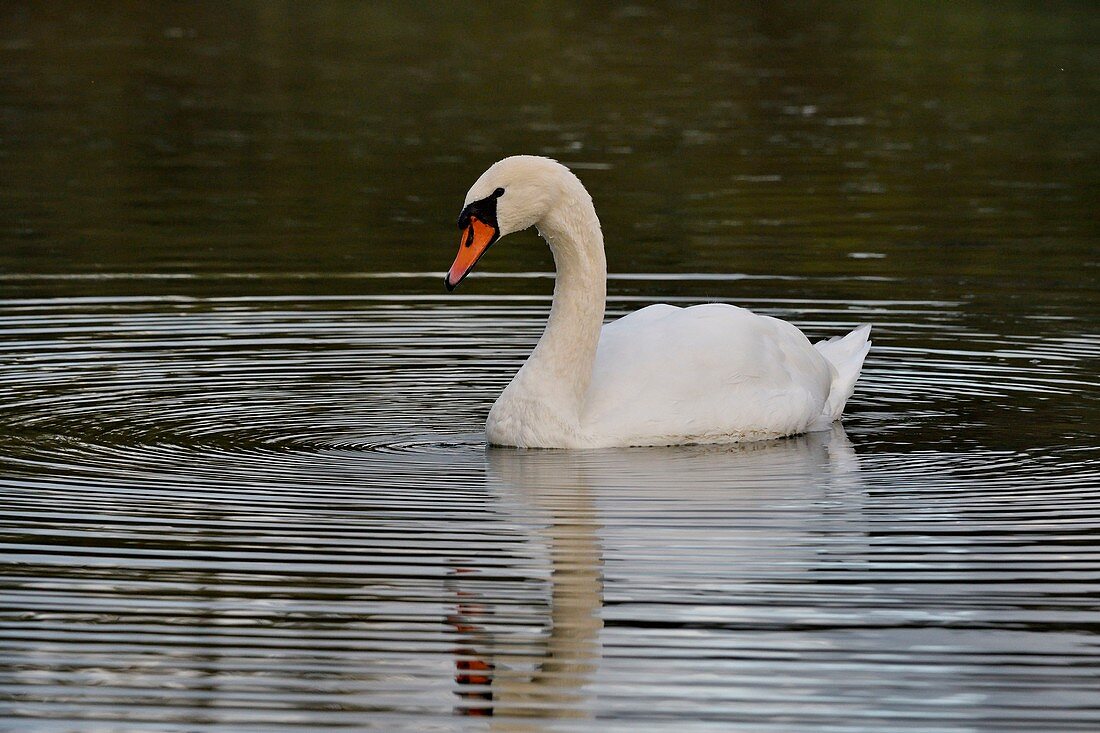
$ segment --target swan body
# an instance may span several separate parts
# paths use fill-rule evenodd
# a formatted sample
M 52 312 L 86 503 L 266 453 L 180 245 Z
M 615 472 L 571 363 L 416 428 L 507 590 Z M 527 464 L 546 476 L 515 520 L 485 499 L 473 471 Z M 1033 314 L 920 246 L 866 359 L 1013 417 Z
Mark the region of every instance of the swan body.
M 813 344 L 792 324 L 726 304 L 712 303 L 680 308 L 665 304 L 652 305 L 605 325 L 606 271 L 602 234 L 590 196 L 576 177 L 557 161 L 534 156 L 511 156 L 491 166 L 471 188 L 458 223 L 463 233 L 458 256 L 445 281 L 452 290 L 473 268 L 486 250 L 502 236 L 535 225 L 552 250 L 557 271 L 553 302 L 546 329 L 532 353 L 492 407 L 485 427 L 490 444 L 537 448 L 593 448 L 729 442 L 766 439 L 825 429 L 839 418 L 853 389 L 869 346 L 869 326 L 862 326 L 844 337 Z

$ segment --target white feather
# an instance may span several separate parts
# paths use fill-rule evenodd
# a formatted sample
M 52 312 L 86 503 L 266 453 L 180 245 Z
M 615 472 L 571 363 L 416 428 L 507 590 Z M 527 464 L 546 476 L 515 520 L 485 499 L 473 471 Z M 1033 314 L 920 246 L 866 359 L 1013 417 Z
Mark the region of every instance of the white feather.
M 501 237 L 535 224 L 554 254 L 557 274 L 553 304 L 545 331 L 534 351 L 494 405 L 487 421 L 487 437 L 494 444 L 524 447 L 576 448 L 728 442 L 771 438 L 824 429 L 841 416 L 869 348 L 869 326 L 862 326 L 849 335 L 812 345 L 794 325 L 733 306 L 713 303 L 684 308 L 663 304 L 650 306 L 603 326 L 606 285 L 606 267 L 600 225 L 587 190 L 569 170 L 551 159 L 520 155 L 497 162 L 472 187 L 466 201 L 478 200 L 500 187 L 506 191 L 496 204 Z

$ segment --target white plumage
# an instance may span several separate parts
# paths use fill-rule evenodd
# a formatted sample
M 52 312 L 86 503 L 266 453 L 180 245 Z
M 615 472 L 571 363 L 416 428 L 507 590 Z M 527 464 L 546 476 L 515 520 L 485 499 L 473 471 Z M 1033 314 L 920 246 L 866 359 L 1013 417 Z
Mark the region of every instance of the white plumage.
M 563 165 L 542 157 L 516 156 L 494 163 L 470 189 L 460 224 L 470 226 L 468 213 L 476 219 L 492 218 L 495 235 L 482 246 L 465 232 L 459 255 L 447 278 L 453 288 L 473 267 L 490 244 L 509 233 L 535 225 L 553 250 L 557 272 L 553 303 L 546 329 L 536 348 L 491 409 L 486 425 L 490 443 L 522 447 L 577 448 L 728 442 L 771 438 L 827 428 L 840 416 L 857 379 L 869 345 L 870 326 L 862 326 L 846 336 L 812 345 L 794 325 L 734 306 L 713 303 L 684 308 L 663 304 L 649 306 L 603 326 L 607 274 L 602 236 L 591 199 L 578 179 Z M 484 202 L 495 201 L 495 211 L 489 211 Z

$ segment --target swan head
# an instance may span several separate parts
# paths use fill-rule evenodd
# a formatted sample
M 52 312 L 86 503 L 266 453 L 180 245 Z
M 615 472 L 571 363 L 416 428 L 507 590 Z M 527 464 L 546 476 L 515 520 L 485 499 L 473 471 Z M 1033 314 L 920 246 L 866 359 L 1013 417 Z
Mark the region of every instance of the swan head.
M 467 193 L 458 221 L 461 234 L 458 253 L 445 279 L 446 288 L 451 291 L 468 275 L 491 245 L 508 234 L 526 229 L 536 224 L 557 204 L 566 188 L 573 181 L 579 182 L 568 168 L 551 159 L 537 156 L 519 155 L 500 160 L 484 172 Z

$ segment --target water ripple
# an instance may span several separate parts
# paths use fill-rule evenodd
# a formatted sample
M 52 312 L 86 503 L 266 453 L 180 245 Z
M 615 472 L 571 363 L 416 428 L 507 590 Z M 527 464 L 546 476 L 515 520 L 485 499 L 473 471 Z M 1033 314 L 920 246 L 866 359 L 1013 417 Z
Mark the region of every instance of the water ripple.
M 543 298 L 471 297 L 442 304 L 427 296 L 385 297 L 112 298 L 5 301 L 0 307 L 1 475 L 1 691 L 22 716 L 170 729 L 196 723 L 238 729 L 327 724 L 457 727 L 453 714 L 631 717 L 644 704 L 647 719 L 674 721 L 688 705 L 696 719 L 763 721 L 782 713 L 844 729 L 875 727 L 964 730 L 977 720 L 1026 728 L 1056 715 L 1065 730 L 1089 728 L 1098 720 L 1095 588 L 1100 578 L 1099 456 L 1084 420 L 1096 404 L 1094 364 L 1100 342 L 1065 320 L 1042 333 L 976 328 L 961 301 L 758 300 L 751 305 L 823 337 L 868 320 L 876 324 L 875 345 L 842 430 L 791 439 L 742 445 L 570 452 L 486 449 L 482 429 L 486 410 L 539 336 L 548 303 Z M 610 312 L 630 310 L 644 299 L 613 297 Z

